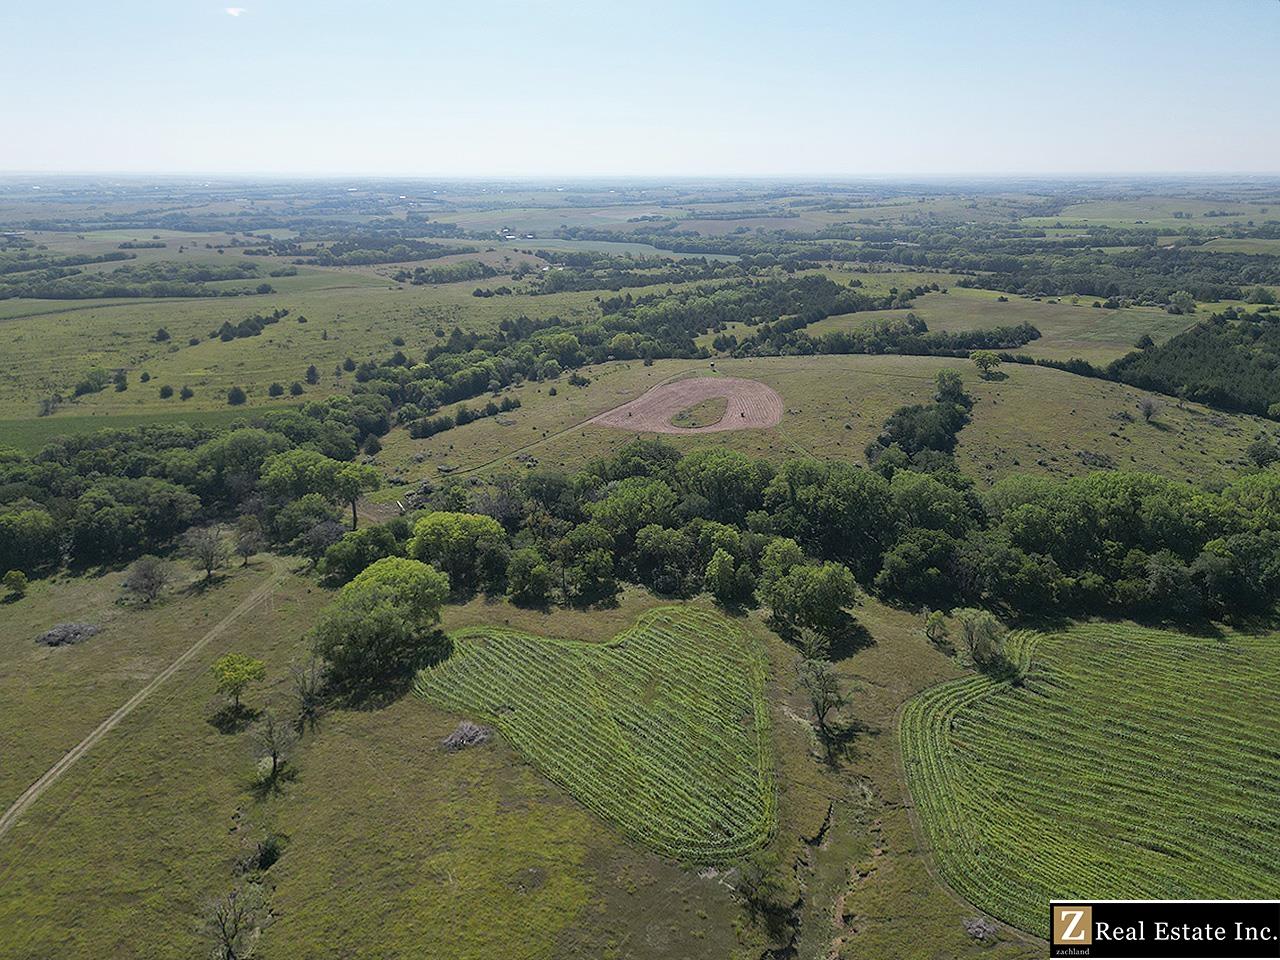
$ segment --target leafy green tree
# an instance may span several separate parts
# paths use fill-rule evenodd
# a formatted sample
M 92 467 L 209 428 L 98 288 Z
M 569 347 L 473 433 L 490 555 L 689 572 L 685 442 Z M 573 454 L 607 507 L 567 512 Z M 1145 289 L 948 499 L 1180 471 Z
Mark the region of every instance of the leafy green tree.
M 936 645 L 941 645 L 946 639 L 948 634 L 945 615 L 939 610 L 931 610 L 926 612 L 925 619 L 925 633 L 930 642 Z
M 614 484 L 601 499 L 587 506 L 586 511 L 592 520 L 611 531 L 618 540 L 623 551 L 628 552 L 637 532 L 643 527 L 653 524 L 666 527 L 673 519 L 677 498 L 670 486 L 663 481 L 647 477 L 629 477 Z
M 704 587 L 723 605 L 732 605 L 741 599 L 739 592 L 740 581 L 738 577 L 734 558 L 729 552 L 721 548 L 717 548 L 706 568 L 704 575 Z
M 521 548 L 511 554 L 507 569 L 507 596 L 514 604 L 538 608 L 544 607 L 550 602 L 555 581 L 551 568 L 539 552 L 532 548 Z
M 1000 656 L 1005 630 L 997 618 L 989 611 L 973 608 L 960 608 L 952 612 L 952 618 L 958 626 L 960 638 L 965 650 L 976 665 L 983 666 L 993 663 Z
M 823 743 L 829 747 L 831 736 L 829 716 L 832 710 L 838 710 L 845 702 L 845 697 L 832 664 L 826 660 L 804 659 L 797 666 L 798 683 L 808 696 L 819 736 Z
M 416 522 L 407 551 L 410 556 L 423 561 L 434 563 L 447 574 L 454 589 L 463 592 L 496 585 L 505 571 L 507 556 L 507 540 L 505 532 L 496 520 L 486 515 L 455 512 L 439 511 L 426 514 Z
M 846 608 L 854 604 L 857 598 L 856 580 L 845 565 L 829 561 L 819 564 L 797 564 L 784 575 L 771 581 L 759 591 L 761 600 L 771 608 L 773 620 L 789 633 L 802 627 L 810 627 L 832 637 L 838 634 L 847 619 Z
M 335 472 L 333 478 L 333 491 L 335 496 L 350 505 L 352 514 L 351 529 L 355 530 L 358 522 L 357 513 L 357 501 L 363 493 L 376 490 L 381 486 L 381 476 L 374 467 L 355 463 L 347 463 L 339 467 Z
M 238 386 L 232 386 L 227 393 L 227 403 L 230 405 L 242 405 L 247 401 L 247 396 L 244 390 Z M 184 391 L 187 389 L 184 386 Z
M 241 697 L 250 684 L 261 682 L 266 676 L 265 663 L 261 660 L 239 653 L 228 653 L 216 660 L 212 668 L 217 690 L 220 694 L 231 698 L 233 710 L 238 713 L 241 707 Z
M 606 549 L 593 549 L 582 555 L 566 571 L 566 597 L 573 601 L 586 604 L 607 602 L 615 598 L 619 590 L 615 573 L 613 555 Z
M 1259 468 L 1265 468 L 1280 460 L 1280 449 L 1275 442 L 1268 438 L 1260 437 L 1251 442 L 1246 449 L 1246 453 L 1250 460 Z
M 704 515 L 726 523 L 743 523 L 749 512 L 760 509 L 764 489 L 772 478 L 773 472 L 764 461 L 752 459 L 737 451 L 715 449 L 690 453 L 679 462 L 676 472 L 678 480 L 685 489 L 706 501 L 708 509 Z
M 342 584 L 351 580 L 372 563 L 382 558 L 403 554 L 405 548 L 388 525 L 373 525 L 359 530 L 347 532 L 341 539 L 327 548 L 320 566 L 320 571 L 331 583 Z
M 1196 301 L 1193 295 L 1189 292 L 1185 290 L 1179 290 L 1170 296 L 1167 312 L 1171 314 L 1193 314 L 1196 310 Z
M 28 579 L 25 573 L 19 570 L 9 570 L 3 577 L 2 584 L 9 592 L 10 598 L 19 599 L 25 596 L 28 588 Z
M 447 651 L 447 639 L 436 629 L 440 608 L 449 591 L 449 579 L 444 573 L 419 560 L 389 556 L 375 562 L 339 590 L 333 602 L 323 610 L 312 636 L 313 651 L 329 665 L 331 679 L 337 687 L 355 692 L 369 692 L 410 674 L 414 669 Z
M 329 522 L 338 527 L 338 538 L 342 535 L 344 528 L 338 522 L 339 514 L 328 498 L 316 493 L 308 493 L 294 500 L 277 513 L 273 519 L 274 539 L 278 542 L 290 544 L 295 549 L 300 549 L 305 545 L 301 540 L 318 525 Z
M 297 448 L 281 452 L 268 457 L 261 466 L 260 487 L 270 495 L 283 500 L 293 500 L 309 494 L 316 494 L 331 500 L 338 496 L 338 473 L 346 464 L 313 450 Z
M 877 590 L 887 595 L 911 601 L 944 602 L 954 593 L 955 586 L 951 572 L 957 547 L 956 540 L 944 531 L 918 528 L 913 528 L 904 532 L 884 557 L 881 569 L 874 581 Z
M 998 354 L 991 350 L 975 350 L 970 353 L 970 359 L 975 365 L 984 379 L 989 379 L 998 368 L 1001 362 Z
M 62 559 L 62 533 L 56 520 L 45 510 L 36 508 L 15 510 L 11 508 L 0 508 L 12 512 L 0 512 L 0 569 L 16 569 L 33 572 L 57 565 Z
M 950 368 L 944 368 L 935 375 L 935 399 L 940 402 L 963 402 L 966 396 L 961 375 L 957 370 Z

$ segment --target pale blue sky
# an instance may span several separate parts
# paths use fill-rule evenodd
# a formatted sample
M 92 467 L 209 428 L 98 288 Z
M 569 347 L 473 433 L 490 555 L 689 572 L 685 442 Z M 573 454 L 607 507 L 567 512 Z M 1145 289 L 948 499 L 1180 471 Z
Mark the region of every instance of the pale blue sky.
M 898 0 L 886 2 L 646 0 L 640 3 L 576 0 L 231 0 L 235 7 L 197 0 L 14 0 L 0 4 L 0 170 L 468 175 L 881 174 L 1280 171 L 1280 85 L 1274 75 L 1280 0 L 1184 0 L 1089 2 L 1030 0 Z

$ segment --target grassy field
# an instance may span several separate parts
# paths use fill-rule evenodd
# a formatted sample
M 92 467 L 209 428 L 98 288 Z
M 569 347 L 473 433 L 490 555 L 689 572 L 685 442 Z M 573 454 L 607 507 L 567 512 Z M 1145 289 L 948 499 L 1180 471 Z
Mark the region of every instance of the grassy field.
M 967 472 L 986 483 L 1018 471 L 1070 476 L 1109 466 L 1159 471 L 1197 481 L 1221 477 L 1245 462 L 1244 449 L 1259 432 L 1275 433 L 1274 425 L 1257 418 L 1221 413 L 1195 404 L 1167 401 L 1151 423 L 1144 422 L 1136 406 L 1145 394 L 1127 386 L 1083 377 L 1044 367 L 1004 365 L 1005 379 L 983 381 L 967 361 L 948 358 L 852 355 L 717 360 L 716 373 L 762 381 L 782 394 L 785 415 L 776 427 L 714 434 L 663 437 L 685 451 L 727 446 L 773 460 L 804 454 L 863 462 L 865 449 L 897 406 L 929 400 L 937 371 L 948 367 L 960 369 L 975 403 L 971 422 L 961 433 L 956 455 Z M 560 383 L 553 398 L 547 384 L 527 383 L 512 391 L 523 405 L 507 417 L 484 419 L 419 441 L 398 427 L 386 439 L 380 459 L 392 475 L 409 480 L 441 478 L 449 473 L 517 468 L 530 461 L 572 469 L 631 440 L 633 434 L 584 421 L 636 397 L 674 375 L 710 372 L 705 364 L 686 361 L 657 361 L 650 367 L 622 361 L 584 370 L 592 382 L 582 389 Z M 379 496 L 394 500 L 401 488 L 391 486 Z
M 728 401 L 723 396 L 705 400 L 677 412 L 671 419 L 671 424 L 678 427 L 687 428 L 695 428 L 713 425 L 720 422 L 723 418 L 726 410 Z
M 419 677 L 417 691 L 431 701 L 489 719 L 540 771 L 626 833 L 662 853 L 694 861 L 723 863 L 764 844 L 774 827 L 773 763 L 764 693 L 765 666 L 761 652 L 729 622 L 713 614 L 675 607 L 655 611 L 606 644 L 588 645 L 489 628 L 454 635 L 454 654 Z
M 379 710 L 332 712 L 304 738 L 292 763 L 295 774 L 277 795 L 254 794 L 246 733 L 221 733 L 209 720 L 219 706 L 208 665 L 233 649 L 266 659 L 268 680 L 245 697 L 250 708 L 288 708 L 288 666 L 306 654 L 301 638 L 330 594 L 305 576 L 290 575 L 275 594 L 185 667 L 57 782 L 0 841 L 0 925 L 7 933 L 0 955 L 27 958 L 169 957 L 199 952 L 196 934 L 205 903 L 232 885 L 236 861 L 270 830 L 287 836 L 283 857 L 266 875 L 274 921 L 264 933 L 263 954 L 275 957 L 355 957 L 560 958 L 757 958 L 770 945 L 760 925 L 749 924 L 726 879 L 649 853 L 526 763 L 505 734 L 481 748 L 448 755 L 438 747 L 459 716 L 412 696 Z M 960 926 L 967 909 L 935 884 L 912 842 L 893 761 L 893 717 L 903 698 L 959 672 L 920 637 L 916 618 L 867 601 L 858 613 L 876 642 L 837 666 L 859 703 L 842 758 L 834 769 L 821 763 L 792 667 L 796 654 L 752 615 L 734 624 L 767 658 L 766 694 L 776 762 L 778 828 L 769 847 L 780 857 L 787 898 L 799 902 L 797 950 L 804 960 L 835 955 L 917 956 L 908 947 L 924 930 L 938 957 L 1032 957 L 1030 944 L 1005 935 L 992 947 L 973 942 Z M 262 559 L 203 594 L 178 591 L 150 611 L 117 605 L 120 575 L 39 581 L 24 600 L 0 608 L 4 683 L 0 703 L 14 736 L 30 742 L 21 766 L 6 767 L 6 794 L 13 795 L 157 670 L 201 628 L 262 581 L 266 568 Z M 600 645 L 664 604 L 639 588 L 627 588 L 615 609 L 530 611 L 483 598 L 444 610 L 448 630 L 503 629 Z M 77 647 L 35 652 L 30 638 L 52 622 L 72 616 L 103 624 L 104 632 Z
M 303 579 L 288 578 L 269 602 L 255 608 L 147 700 L 48 790 L 0 842 L 0 916 L 5 957 L 171 957 L 200 951 L 196 934 L 206 901 L 229 889 L 235 861 L 267 830 L 273 813 L 247 793 L 250 757 L 245 736 L 224 734 L 208 722 L 216 707 L 209 664 L 228 649 L 249 653 L 267 660 L 268 691 L 253 691 L 246 700 L 255 708 L 284 693 L 288 661 L 297 655 L 296 638 L 314 616 L 320 599 Z M 264 578 L 262 566 L 229 577 L 206 594 L 178 594 L 150 611 L 116 609 L 118 576 L 41 583 L 32 595 L 0 612 L 6 664 L 2 713 L 22 720 L 6 730 L 26 743 L 20 772 L 6 770 L 5 793 L 10 796 L 102 719 Z M 104 624 L 103 632 L 76 647 L 35 652 L 31 630 L 73 616 Z
M 1160 342 L 1189 327 L 1198 317 L 1172 315 L 1156 307 L 1135 307 L 1119 310 L 1093 309 L 1091 298 L 1081 298 L 1075 305 L 1069 300 L 1039 300 L 1011 295 L 1002 303 L 996 291 L 951 287 L 947 294 L 931 293 L 917 299 L 909 310 L 849 314 L 827 318 L 806 328 L 813 335 L 831 331 L 857 329 L 869 323 L 913 313 L 925 321 L 931 331 L 963 331 L 1031 323 L 1041 332 L 1041 337 L 1011 352 L 1058 360 L 1078 357 L 1102 366 L 1132 350 L 1136 341 L 1145 334 Z
M 510 957 L 686 957 L 705 947 L 719 956 L 758 955 L 758 933 L 737 930 L 738 907 L 727 888 L 641 850 L 537 773 L 502 742 L 455 756 L 442 753 L 437 743 L 457 720 L 411 696 L 379 711 L 334 712 L 303 740 L 294 762 L 296 774 L 280 794 L 261 796 L 250 789 L 251 756 L 245 732 L 222 732 L 209 721 L 219 707 L 208 665 L 231 649 L 266 659 L 268 682 L 245 697 L 250 708 L 288 709 L 288 665 L 306 654 L 300 639 L 329 595 L 305 578 L 290 575 L 275 593 L 185 667 L 55 783 L 0 843 L 0 917 L 6 957 L 170 957 L 201 952 L 196 934 L 205 903 L 231 887 L 237 860 L 270 830 L 289 835 L 285 855 L 267 876 L 275 920 L 264 941 L 272 956 L 489 957 L 497 950 Z M 4 804 L 264 579 L 262 559 L 204 593 L 181 590 L 149 610 L 118 606 L 120 574 L 38 582 L 24 600 L 0 608 L 1 706 L 5 718 Z M 613 623 L 614 611 L 545 616 L 479 601 L 448 610 L 450 625 L 511 621 L 568 635 Z M 52 650 L 35 646 L 32 637 L 56 620 L 73 617 L 100 623 L 104 631 L 79 646 Z M 623 598 L 615 616 L 632 620 L 655 604 L 643 594 Z
M 1280 197 L 1269 200 L 1242 202 L 1227 200 L 1214 200 L 1175 196 L 1151 196 L 1138 199 L 1123 199 L 1093 200 L 1069 204 L 1056 216 L 1022 218 L 1025 225 L 1050 227 L 1057 223 L 1118 226 L 1141 224 L 1172 229 L 1193 224 L 1202 228 L 1240 224 L 1253 220 L 1260 223 L 1274 216 L 1280 205 Z M 1177 218 L 1174 213 L 1190 214 L 1189 218 Z M 1225 213 L 1225 216 L 1205 216 L 1211 212 Z
M 121 429 L 154 424 L 189 423 L 196 426 L 223 427 L 245 416 L 244 409 L 224 406 L 219 409 L 186 409 L 148 414 L 114 414 L 61 415 L 30 419 L 0 420 L 0 442 L 26 452 L 35 452 L 56 436 L 82 434 L 104 429 Z
M 1274 747 L 1280 739 L 1280 724 L 1273 706 L 1280 694 L 1280 645 L 1275 637 L 1179 635 L 1124 625 L 1090 625 L 1046 636 L 1015 634 L 1010 641 L 1011 656 L 1030 667 L 1021 686 L 974 675 L 935 687 L 909 702 L 902 719 L 901 740 L 906 774 L 941 872 L 953 887 L 984 910 L 1024 929 L 1046 936 L 1045 903 L 1052 897 L 1137 899 L 1275 897 L 1280 885 L 1273 847 L 1280 823 L 1273 800 L 1280 788 L 1280 765 Z

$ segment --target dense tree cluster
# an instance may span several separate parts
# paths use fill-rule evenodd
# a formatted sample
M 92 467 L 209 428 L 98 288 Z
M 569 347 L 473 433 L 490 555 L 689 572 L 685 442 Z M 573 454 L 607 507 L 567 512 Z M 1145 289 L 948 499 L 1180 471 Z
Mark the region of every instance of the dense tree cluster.
M 684 455 L 659 440 L 637 440 L 572 476 L 544 469 L 498 478 L 487 489 L 448 484 L 432 493 L 422 520 L 348 535 L 329 550 L 322 567 L 341 580 L 373 556 L 408 555 L 442 566 L 459 589 L 503 590 L 524 604 L 595 602 L 612 596 L 618 580 L 632 580 L 674 597 L 708 591 L 727 604 L 762 603 L 785 632 L 809 629 L 839 636 L 858 582 L 892 601 L 944 607 L 980 605 L 1018 616 L 1107 609 L 1128 615 L 1173 618 L 1233 615 L 1266 609 L 1280 594 L 1280 472 L 1246 475 L 1219 491 L 1206 491 L 1144 473 L 1104 472 L 1067 480 L 1014 476 L 979 494 L 948 454 L 972 406 L 956 373 L 943 371 L 934 401 L 897 410 L 869 452 L 871 470 L 838 461 L 789 459 L 776 466 L 727 450 Z
M 430 285 L 490 278 L 497 275 L 497 270 L 478 260 L 465 260 L 456 262 L 428 267 L 418 266 L 411 271 L 407 270 L 398 271 L 393 277 L 399 282 L 407 282 L 417 285 Z
M 378 476 L 373 468 L 352 462 L 366 440 L 389 430 L 389 403 L 378 395 L 310 402 L 297 409 L 266 412 L 250 417 L 221 432 L 180 424 L 105 431 L 56 439 L 32 456 L 0 448 L 0 567 L 34 573 L 52 570 L 65 561 L 77 567 L 116 563 L 165 548 L 192 523 L 243 509 L 256 515 L 273 543 L 318 557 L 343 532 L 337 521 L 340 505 L 352 509 L 363 492 L 377 486 Z
M 475 252 L 471 246 L 447 245 L 402 237 L 393 233 L 382 234 L 366 232 L 308 246 L 297 240 L 271 240 L 263 245 L 245 249 L 248 255 L 295 256 L 298 262 L 323 266 L 350 266 L 405 262 L 432 259 Z
M 267 326 L 277 323 L 283 318 L 288 316 L 290 311 L 284 308 L 278 308 L 267 314 L 256 313 L 234 324 L 226 320 L 219 329 L 210 333 L 210 339 L 216 337 L 223 342 L 228 342 L 235 339 L 256 336 L 260 335 Z M 165 339 L 169 338 L 166 332 Z
M 1280 413 L 1280 383 L 1280 313 L 1233 311 L 1217 314 L 1160 345 L 1128 354 L 1108 367 L 1106 375 L 1141 388 L 1179 396 L 1221 408 L 1273 416 Z
M 536 294 L 550 294 L 568 291 L 605 290 L 616 292 L 629 287 L 741 278 L 747 275 L 747 269 L 739 263 L 710 261 L 704 258 L 691 258 L 679 260 L 625 256 L 614 256 L 592 251 L 572 252 L 550 251 L 539 249 L 535 254 L 553 267 L 543 272 L 528 263 L 518 265 L 513 274 L 513 279 L 532 278 L 535 284 L 532 292 Z
M 212 287 L 206 284 L 214 281 L 255 279 L 259 274 L 255 264 L 241 263 L 214 265 L 168 261 L 155 261 L 141 265 L 126 265 L 104 273 L 88 272 L 72 266 L 49 267 L 22 273 L 11 273 L 0 276 L 0 299 L 20 297 L 29 298 L 60 299 L 236 296 L 248 293 L 271 291 L 258 288 L 249 290 Z

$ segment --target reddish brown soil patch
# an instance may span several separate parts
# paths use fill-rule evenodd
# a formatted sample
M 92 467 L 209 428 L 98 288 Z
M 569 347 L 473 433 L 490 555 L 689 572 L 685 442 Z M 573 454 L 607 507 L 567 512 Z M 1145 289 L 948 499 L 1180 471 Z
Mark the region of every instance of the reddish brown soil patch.
M 645 433 L 685 434 L 772 427 L 780 421 L 783 410 L 782 400 L 778 393 L 764 384 L 754 380 L 726 377 L 702 377 L 657 385 L 636 399 L 597 416 L 590 423 Z M 726 413 L 718 423 L 702 427 L 684 428 L 674 426 L 670 421 L 675 414 L 702 401 L 717 397 L 727 398 Z

